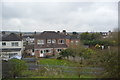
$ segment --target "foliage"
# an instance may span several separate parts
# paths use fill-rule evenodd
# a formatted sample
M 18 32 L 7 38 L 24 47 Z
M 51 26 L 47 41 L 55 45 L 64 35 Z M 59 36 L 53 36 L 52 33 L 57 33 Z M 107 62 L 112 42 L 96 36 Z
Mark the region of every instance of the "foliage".
M 80 39 L 83 40 L 95 40 L 99 39 L 101 35 L 99 34 L 101 33 L 92 33 L 84 32 L 86 33 L 82 33 L 80 36 Z
M 10 67 L 9 74 L 12 78 L 14 78 L 20 76 L 22 72 L 23 71 L 27 69 L 26 63 L 24 61 L 16 59 L 12 59 L 8 61 L 9 67 Z
M 95 48 L 100 49 L 100 45 L 98 43 L 97 45 L 96 43 Z
M 83 48 L 81 51 L 82 55 L 82 58 L 83 56 L 85 60 L 86 59 L 91 58 L 89 57 L 93 54 L 96 54 L 94 53 L 96 52 L 91 49 L 87 48 Z
M 87 45 L 94 46 L 97 44 L 101 45 L 108 46 L 113 44 L 113 42 L 109 40 L 88 40 L 90 41 L 87 40 L 82 42 L 85 44 L 83 45 Z
M 90 55 L 95 53 L 95 51 L 89 48 L 83 48 L 83 47 L 78 45 L 76 48 L 71 47 L 60 52 L 60 55 L 62 55 L 62 57 L 66 57 L 70 56 L 75 57 L 76 56 L 83 57 L 85 59 L 89 58 Z
M 102 58 L 104 61 L 103 67 L 105 68 L 105 77 L 118 78 L 120 76 L 120 72 L 117 70 L 119 70 L 119 66 L 120 62 L 118 61 L 118 57 L 119 57 L 117 48 L 111 48 L 111 50 L 110 50 L 104 54 L 103 58 Z
M 97 44 L 101 45 L 108 46 L 115 44 L 115 41 L 114 41 L 110 39 L 103 39 L 101 38 L 101 34 L 99 33 L 92 33 L 84 32 L 86 33 L 82 33 L 80 36 L 81 40 L 82 41 L 84 45 L 95 46 Z
M 110 49 L 100 50 L 97 49 L 96 52 L 96 54 L 93 54 L 89 57 L 91 58 L 88 58 L 84 61 L 87 66 L 89 65 L 94 66 L 96 66 L 104 68 L 104 71 L 102 77 L 109 78 L 118 78 L 119 75 L 120 77 L 120 72 L 117 70 L 119 70 L 119 66 L 120 62 L 118 60 L 119 55 L 118 50 L 118 48 L 116 47 L 110 47 Z
M 50 59 L 40 59 L 39 62 L 40 65 L 44 65 L 45 66 L 40 66 L 38 71 L 34 72 L 32 76 L 30 77 L 35 78 L 79 78 L 77 74 L 76 73 L 78 70 L 79 73 L 80 69 L 79 71 L 80 67 L 79 69 L 78 67 L 76 72 L 76 68 L 74 68 L 78 66 L 75 66 L 79 64 L 71 61 L 65 60 Z M 95 77 L 93 75 L 89 76 L 91 75 L 85 75 L 81 74 L 80 79 L 81 77 L 83 78 L 90 77 L 88 78 Z M 87 69 L 82 69 L 82 70 L 87 72 L 89 70 Z M 68 73 L 70 72 L 69 71 L 71 72 L 73 73 Z M 68 71 L 69 72 L 65 72 L 66 71 Z
M 64 50 L 62 50 L 59 54 L 63 56 L 61 57 L 65 57 L 72 56 L 73 52 L 73 50 L 69 48 Z

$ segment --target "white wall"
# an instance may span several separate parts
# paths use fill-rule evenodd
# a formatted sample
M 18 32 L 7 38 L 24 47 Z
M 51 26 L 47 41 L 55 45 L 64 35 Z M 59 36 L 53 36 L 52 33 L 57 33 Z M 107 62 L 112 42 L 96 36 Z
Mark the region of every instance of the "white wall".
M 6 54 L 10 54 L 14 53 L 12 54 L 17 53 L 18 56 L 22 57 L 21 51 L 14 51 L 12 52 L 2 52 L 0 53 L 2 58 L 2 59 L 7 60 L 9 59 L 9 55 L 4 55 Z
M 23 41 L 4 41 L 0 41 L 0 46 L 3 48 L 23 48 Z M 18 46 L 12 46 L 12 42 L 18 42 Z M 6 45 L 4 46 L 3 47 L 2 44 L 2 42 L 6 42 Z
M 17 53 L 17 55 L 22 57 L 22 52 L 24 47 L 23 46 L 23 41 L 0 41 L 0 48 L 6 49 L 9 48 L 9 49 L 12 48 L 10 49 L 15 48 L 21 48 L 21 50 L 19 51 L 6 52 L 1 52 L 4 56 L 4 53 L 8 54 L 11 53 Z M 12 46 L 12 42 L 18 42 L 18 46 Z M 4 46 L 2 46 L 2 42 L 6 42 L 6 45 Z M 6 59 L 10 58 L 6 56 Z

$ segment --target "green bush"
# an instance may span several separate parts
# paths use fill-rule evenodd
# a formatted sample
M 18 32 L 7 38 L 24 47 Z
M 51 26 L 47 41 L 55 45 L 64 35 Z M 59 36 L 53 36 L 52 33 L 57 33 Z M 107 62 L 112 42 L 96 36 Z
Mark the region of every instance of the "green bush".
M 10 75 L 10 78 L 13 78 L 21 76 L 22 71 L 23 71 L 27 69 L 27 65 L 26 64 L 23 60 L 16 59 L 12 59 L 8 61 L 9 66 L 9 70 L 10 69 L 8 74 Z

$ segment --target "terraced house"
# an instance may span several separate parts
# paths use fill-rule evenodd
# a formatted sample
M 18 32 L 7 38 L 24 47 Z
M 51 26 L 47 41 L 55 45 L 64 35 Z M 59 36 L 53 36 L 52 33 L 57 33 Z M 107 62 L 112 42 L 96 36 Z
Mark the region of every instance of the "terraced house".
M 1 52 L 0 55 L 1 56 L 3 60 L 9 60 L 11 57 L 16 56 L 22 57 L 23 44 L 23 40 L 21 39 L 20 35 L 19 35 L 12 33 L 8 35 L 1 35 L 0 39 L 1 37 L 0 42 L 0 48 L 1 46 L 0 51 Z
M 76 45 L 78 45 L 80 41 L 79 38 L 73 37 L 72 37 L 66 33 L 65 29 L 61 34 L 58 30 L 58 32 L 52 31 L 45 31 L 41 33 L 36 35 L 35 38 L 35 42 L 34 49 L 36 58 L 37 57 L 43 57 L 52 55 L 56 55 L 63 49 L 65 49 L 69 47 L 71 43 L 72 45 L 72 46 L 76 47 Z

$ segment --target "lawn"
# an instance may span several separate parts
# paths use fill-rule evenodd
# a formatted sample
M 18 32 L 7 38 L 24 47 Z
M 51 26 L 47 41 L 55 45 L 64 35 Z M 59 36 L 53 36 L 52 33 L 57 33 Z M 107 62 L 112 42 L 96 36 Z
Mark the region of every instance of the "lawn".
M 51 59 L 47 58 L 42 58 L 37 61 L 39 61 L 39 65 L 43 65 L 45 66 L 40 66 L 39 70 L 37 71 L 32 71 L 33 75 L 29 76 L 31 78 L 79 78 L 78 73 L 78 72 L 83 71 L 88 72 L 86 71 L 91 71 L 87 69 L 85 70 L 81 70 L 77 68 L 77 69 L 74 67 L 78 67 L 78 64 L 74 62 L 66 60 Z M 80 78 L 95 78 L 95 76 L 91 75 L 81 75 Z
M 73 62 L 71 62 L 67 60 L 63 60 L 53 59 L 39 59 L 39 64 L 44 65 L 53 65 L 66 66 L 74 66 L 76 64 Z

